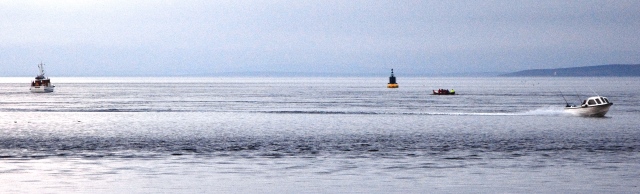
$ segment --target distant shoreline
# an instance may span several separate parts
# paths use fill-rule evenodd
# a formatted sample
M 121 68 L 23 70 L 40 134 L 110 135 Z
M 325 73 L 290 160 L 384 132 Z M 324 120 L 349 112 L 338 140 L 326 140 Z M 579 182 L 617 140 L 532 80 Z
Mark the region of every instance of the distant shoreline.
M 611 64 L 609 65 L 588 66 L 580 67 L 565 68 L 547 69 L 537 69 L 527 70 L 504 74 L 498 75 L 501 77 L 635 77 L 640 76 L 640 64 Z

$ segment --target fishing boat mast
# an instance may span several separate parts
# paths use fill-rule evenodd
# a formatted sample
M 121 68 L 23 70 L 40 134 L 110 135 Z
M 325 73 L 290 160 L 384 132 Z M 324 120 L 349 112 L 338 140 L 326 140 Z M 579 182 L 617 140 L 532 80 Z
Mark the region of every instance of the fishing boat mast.
M 42 63 L 38 64 L 39 71 L 39 75 L 35 78 L 38 79 L 43 79 L 45 78 L 44 74 L 45 74 L 43 66 L 45 65 L 41 62 Z

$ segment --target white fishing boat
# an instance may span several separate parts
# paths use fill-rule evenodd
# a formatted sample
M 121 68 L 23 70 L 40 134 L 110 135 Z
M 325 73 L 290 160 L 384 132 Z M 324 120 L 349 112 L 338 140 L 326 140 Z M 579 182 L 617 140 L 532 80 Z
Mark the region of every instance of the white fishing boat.
M 44 71 L 43 66 L 45 65 L 41 62 L 38 66 L 39 70 L 39 74 L 36 76 L 34 81 L 32 81 L 30 91 L 34 93 L 42 93 L 53 92 L 55 86 L 51 84 L 50 79 L 44 75 Z
M 588 100 L 584 100 L 580 106 L 572 105 L 567 104 L 564 110 L 567 113 L 578 116 L 593 117 L 604 117 L 609 110 L 609 109 L 613 104 L 606 97 L 598 96 L 594 96 L 587 99 Z

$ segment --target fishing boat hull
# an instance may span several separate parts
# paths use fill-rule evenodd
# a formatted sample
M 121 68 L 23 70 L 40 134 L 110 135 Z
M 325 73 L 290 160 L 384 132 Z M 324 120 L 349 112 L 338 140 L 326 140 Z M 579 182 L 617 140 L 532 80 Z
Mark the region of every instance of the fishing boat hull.
M 612 103 L 607 103 L 609 104 L 604 104 L 592 106 L 591 105 L 587 106 L 567 107 L 565 107 L 564 112 L 577 116 L 590 117 L 604 117 L 605 115 L 609 110 L 609 108 L 614 104 Z
M 55 86 L 32 86 L 30 89 L 31 92 L 34 93 L 46 93 L 53 92 Z

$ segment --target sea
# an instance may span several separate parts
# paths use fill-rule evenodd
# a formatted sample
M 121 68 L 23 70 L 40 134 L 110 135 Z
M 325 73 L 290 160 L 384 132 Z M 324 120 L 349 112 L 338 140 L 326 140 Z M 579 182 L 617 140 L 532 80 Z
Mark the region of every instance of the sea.
M 30 77 L 5 77 L 0 79 L 0 193 L 640 193 L 640 77 L 404 77 L 398 76 L 399 89 L 386 88 L 388 77 L 52 77 L 54 93 L 29 93 Z M 614 104 L 605 118 L 573 117 L 562 112 L 566 103 L 578 104 L 582 99 L 596 95 L 606 96 Z M 455 89 L 457 95 L 431 95 L 432 89 Z

